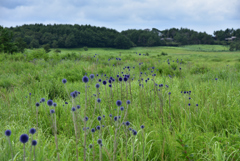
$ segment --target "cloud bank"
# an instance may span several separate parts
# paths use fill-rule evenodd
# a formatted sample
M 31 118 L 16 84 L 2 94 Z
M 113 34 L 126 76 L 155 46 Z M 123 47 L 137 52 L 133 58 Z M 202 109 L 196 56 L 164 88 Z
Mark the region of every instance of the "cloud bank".
M 50 1 L 44 0 L 0 0 L 0 25 L 6 27 L 27 24 L 41 23 L 46 24 L 89 24 L 95 26 L 103 26 L 115 29 L 119 31 L 130 29 L 134 29 L 157 28 L 161 30 L 168 29 L 173 27 L 178 28 L 182 27 L 213 34 L 213 31 L 228 28 L 240 28 L 240 0 L 167 0 L 107 0 L 54 0 Z

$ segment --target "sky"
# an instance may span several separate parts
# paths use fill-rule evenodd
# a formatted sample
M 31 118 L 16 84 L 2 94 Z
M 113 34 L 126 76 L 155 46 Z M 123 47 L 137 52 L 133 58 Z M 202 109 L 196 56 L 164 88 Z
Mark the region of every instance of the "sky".
M 26 24 L 33 24 L 37 23 L 48 24 L 77 24 L 82 25 L 91 24 L 89 25 L 115 29 L 120 32 L 120 31 L 130 29 L 149 29 L 156 28 L 160 30 L 169 29 L 174 27 L 177 28 L 186 28 L 201 32 L 206 32 L 212 35 L 214 31 L 229 28 L 237 29 L 240 28 L 240 0 L 0 0 L 0 25 L 4 27 L 19 26 Z

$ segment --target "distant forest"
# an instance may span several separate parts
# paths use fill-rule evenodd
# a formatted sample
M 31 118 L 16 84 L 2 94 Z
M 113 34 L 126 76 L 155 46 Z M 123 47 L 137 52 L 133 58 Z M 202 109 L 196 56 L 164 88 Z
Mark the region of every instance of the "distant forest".
M 176 46 L 196 44 L 209 44 L 230 45 L 230 50 L 240 50 L 240 29 L 229 29 L 217 31 L 214 31 L 214 36 L 210 35 L 205 32 L 199 32 L 185 28 L 179 28 L 181 29 L 174 28 L 163 30 L 159 30 L 155 28 L 142 30 L 130 29 L 120 32 L 114 29 L 110 29 L 105 27 L 99 27 L 88 25 L 81 25 L 55 24 L 51 25 L 35 24 L 28 24 L 30 25 L 25 25 L 7 28 L 0 27 L 0 51 L 4 51 L 6 53 L 23 52 L 25 48 L 39 48 L 47 45 L 52 48 L 68 48 L 91 47 L 107 47 L 123 49 L 128 49 L 132 47 L 143 46 Z

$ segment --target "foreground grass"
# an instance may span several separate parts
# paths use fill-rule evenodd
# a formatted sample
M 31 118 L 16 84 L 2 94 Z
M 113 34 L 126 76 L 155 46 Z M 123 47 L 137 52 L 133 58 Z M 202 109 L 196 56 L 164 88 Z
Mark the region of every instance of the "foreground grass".
M 62 49 L 62 53 L 57 56 L 53 52 L 49 53 L 50 57 L 46 61 L 40 58 L 29 62 L 31 51 L 27 51 L 25 58 L 17 55 L 7 56 L 1 54 L 0 73 L 1 77 L 0 82 L 0 122 L 2 126 L 0 126 L 0 160 L 11 160 L 10 149 L 4 131 L 9 128 L 12 132 L 11 139 L 15 160 L 23 160 L 23 146 L 19 141 L 20 134 L 27 133 L 31 127 L 36 127 L 36 110 L 35 103 L 39 102 L 41 98 L 51 99 L 57 103 L 56 114 L 60 160 L 75 160 L 75 135 L 71 110 L 73 101 L 69 98 L 69 93 L 76 90 L 82 92 L 75 101 L 82 107 L 77 112 L 84 118 L 85 92 L 85 84 L 81 81 L 84 75 L 95 74 L 95 79 L 89 82 L 87 114 L 89 118 L 87 125 L 90 129 L 98 125 L 97 116 L 102 115 L 106 116 L 102 133 L 103 139 L 103 160 L 112 160 L 114 148 L 114 134 L 115 126 L 109 115 L 117 116 L 116 100 L 122 100 L 126 110 L 126 100 L 131 100 L 126 121 L 130 121 L 130 127 L 138 131 L 137 137 L 129 132 L 126 140 L 124 129 L 119 130 L 116 160 L 132 160 L 133 148 L 132 143 L 134 142 L 136 160 L 141 160 L 143 156 L 143 142 L 145 146 L 144 150 L 145 160 L 238 160 L 240 147 L 239 121 L 240 103 L 239 97 L 240 63 L 240 52 L 206 52 L 189 50 L 184 48 L 155 47 L 153 48 L 133 48 L 129 50 L 103 49 L 90 49 L 86 52 L 81 49 L 74 49 L 70 50 Z M 50 108 L 44 103 L 39 106 L 39 126 L 37 135 L 33 138 L 37 139 L 36 154 L 37 160 L 57 160 L 57 153 L 55 149 L 54 136 L 51 129 Z M 100 88 L 101 108 L 94 113 L 95 99 L 97 78 L 104 80 L 111 76 L 117 79 L 116 75 L 121 72 L 135 78 L 131 82 L 131 95 L 129 87 L 127 93 L 125 84 L 121 96 L 120 87 L 116 81 L 111 91 L 109 87 L 105 88 L 102 84 Z M 83 160 L 83 149 L 82 144 L 84 136 L 83 124 L 80 119 L 78 123 L 79 137 L 79 160 Z M 87 145 L 92 144 L 97 145 L 99 132 L 96 132 L 94 141 L 90 135 L 87 136 Z M 87 159 L 92 160 L 92 149 L 87 148 Z M 99 159 L 98 146 L 95 146 L 95 160 Z M 30 153 L 30 142 L 26 146 L 28 160 Z M 67 79 L 66 87 L 60 82 L 63 78 Z M 153 82 L 164 85 L 160 88 L 155 86 Z M 169 54 L 166 56 L 159 56 L 162 51 Z M 130 66 L 130 71 L 122 69 L 126 66 Z M 184 94 L 184 91 L 191 91 L 191 94 Z M 143 78 L 143 82 L 139 83 L 139 78 Z M 142 125 L 146 126 L 143 130 L 139 127 Z M 148 52 L 150 56 L 142 56 Z M 140 72 L 144 72 L 142 76 L 138 76 Z M 147 78 L 151 79 L 146 83 L 144 82 Z M 122 58 L 121 62 L 115 59 Z M 169 58 L 170 65 L 166 63 Z M 172 92 L 169 98 L 168 92 Z M 139 66 L 140 61 L 144 63 Z M 125 154 L 127 148 L 127 159 Z M 138 86 L 143 83 L 143 87 Z M 155 73 L 156 77 L 151 76 Z

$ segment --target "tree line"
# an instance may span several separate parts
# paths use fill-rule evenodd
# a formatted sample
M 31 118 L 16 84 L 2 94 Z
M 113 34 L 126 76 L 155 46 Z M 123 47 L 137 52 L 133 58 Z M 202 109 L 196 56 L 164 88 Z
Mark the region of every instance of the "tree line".
M 74 48 L 87 46 L 88 47 L 107 47 L 125 49 L 138 46 L 175 46 L 197 44 L 215 44 L 228 45 L 233 44 L 231 50 L 239 50 L 240 33 L 240 29 L 229 29 L 217 31 L 214 31 L 214 36 L 210 35 L 205 32 L 199 32 L 185 28 L 179 28 L 181 29 L 174 28 L 163 30 L 159 30 L 155 28 L 149 29 L 138 30 L 134 29 L 130 29 L 120 32 L 114 29 L 110 29 L 105 27 L 99 27 L 88 25 L 82 25 L 74 24 L 76 25 L 62 24 L 50 24 L 46 25 L 42 24 L 25 24 L 25 25 L 13 27 L 8 28 L 0 26 L 0 51 L 3 51 L 7 53 L 19 52 L 23 52 L 25 48 L 39 48 L 45 45 L 47 45 L 52 48 Z M 233 41 L 226 41 L 226 38 L 230 38 L 235 37 Z

